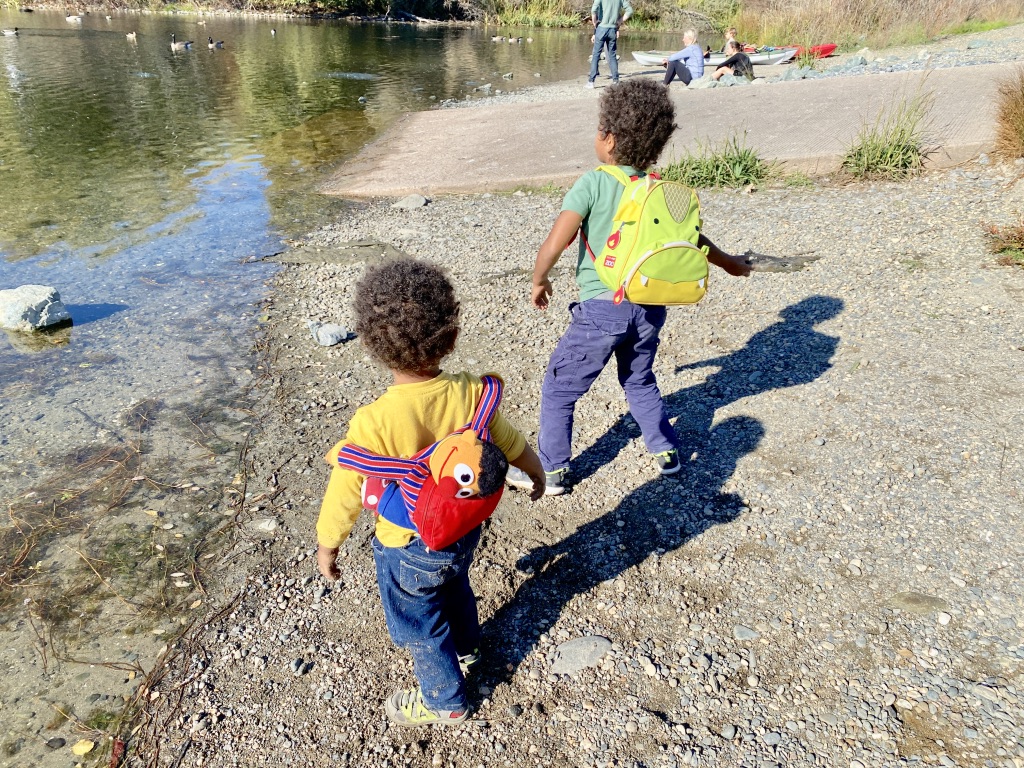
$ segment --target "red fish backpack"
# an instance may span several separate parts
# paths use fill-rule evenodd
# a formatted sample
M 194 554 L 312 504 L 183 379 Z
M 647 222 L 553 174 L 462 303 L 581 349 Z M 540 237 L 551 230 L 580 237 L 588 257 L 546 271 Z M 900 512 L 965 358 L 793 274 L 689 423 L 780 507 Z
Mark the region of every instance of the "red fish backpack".
M 469 424 L 407 459 L 383 456 L 354 445 L 347 445 L 339 450 L 338 464 L 365 477 L 362 493 L 364 507 L 398 526 L 414 529 L 429 549 L 438 550 L 448 547 L 476 528 L 493 513 L 501 498 L 508 465 L 503 453 L 490 440 L 489 426 L 501 402 L 503 383 L 499 376 L 488 374 L 481 378 L 484 388 L 473 418 Z

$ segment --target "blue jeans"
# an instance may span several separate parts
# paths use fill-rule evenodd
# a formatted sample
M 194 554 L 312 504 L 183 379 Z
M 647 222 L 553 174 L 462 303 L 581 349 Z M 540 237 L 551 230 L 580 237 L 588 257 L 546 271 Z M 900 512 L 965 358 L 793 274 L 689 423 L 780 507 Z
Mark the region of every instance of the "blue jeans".
M 619 79 L 618 70 L 618 65 L 616 57 L 617 51 L 617 27 L 598 26 L 595 30 L 595 38 L 589 77 L 589 82 L 594 82 L 599 73 L 599 60 L 602 49 L 606 44 L 608 50 L 607 57 L 612 80 L 617 83 Z
M 625 392 L 631 413 L 641 429 L 647 449 L 654 454 L 677 447 L 677 438 L 669 420 L 652 368 L 659 341 L 659 332 L 666 319 L 666 308 L 633 304 L 625 301 L 618 305 L 609 300 L 591 299 L 570 305 L 571 322 L 552 354 L 542 385 L 540 424 L 538 441 L 540 458 L 546 472 L 554 471 L 569 466 L 575 404 L 588 390 L 614 354 L 616 360 L 618 379 Z
M 481 534 L 479 527 L 446 549 L 439 551 L 429 550 L 417 536 L 405 547 L 384 547 L 375 536 L 372 543 L 378 583 L 389 633 L 395 644 L 410 651 L 424 702 L 431 709 L 459 711 L 468 708 L 464 679 L 457 658 L 475 651 L 480 645 L 480 629 L 475 596 L 469 584 L 468 571 Z

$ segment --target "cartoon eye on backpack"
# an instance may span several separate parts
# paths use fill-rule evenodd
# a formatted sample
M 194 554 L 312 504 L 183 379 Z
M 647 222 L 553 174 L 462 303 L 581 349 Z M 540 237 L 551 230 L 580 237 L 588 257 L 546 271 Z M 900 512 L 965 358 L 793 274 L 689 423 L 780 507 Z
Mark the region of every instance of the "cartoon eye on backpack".
M 357 472 L 365 477 L 362 492 L 364 507 L 396 525 L 416 530 L 427 547 L 433 550 L 444 549 L 462 538 L 489 517 L 497 506 L 502 495 L 508 463 L 502 451 L 490 441 L 489 425 L 496 413 L 502 397 L 503 383 L 499 376 L 488 374 L 481 378 L 484 388 L 473 419 L 469 424 L 407 459 L 382 456 L 353 445 L 347 445 L 339 450 L 338 465 Z

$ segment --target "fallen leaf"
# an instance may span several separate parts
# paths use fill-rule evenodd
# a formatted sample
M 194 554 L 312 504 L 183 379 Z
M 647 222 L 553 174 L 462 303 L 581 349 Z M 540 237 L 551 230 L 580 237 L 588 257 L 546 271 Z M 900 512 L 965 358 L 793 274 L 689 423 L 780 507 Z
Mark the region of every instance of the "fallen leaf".
M 77 742 L 71 749 L 72 753 L 78 756 L 82 756 L 87 754 L 95 748 L 95 742 L 83 739 Z
M 148 509 L 143 511 L 147 515 L 155 517 L 160 517 L 160 513 L 156 510 Z
M 202 599 L 194 601 L 190 606 L 190 609 L 194 609 L 200 607 L 202 604 Z

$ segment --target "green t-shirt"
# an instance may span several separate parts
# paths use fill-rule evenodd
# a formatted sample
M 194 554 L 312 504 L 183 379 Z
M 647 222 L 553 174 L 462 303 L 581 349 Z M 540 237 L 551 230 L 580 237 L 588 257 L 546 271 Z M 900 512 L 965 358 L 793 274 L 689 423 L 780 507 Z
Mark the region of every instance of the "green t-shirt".
M 611 232 L 611 228 L 621 195 L 624 188 L 611 174 L 594 169 L 581 176 L 568 192 L 563 200 L 562 211 L 572 211 L 583 216 L 582 231 L 595 255 L 599 254 Z M 581 237 L 578 241 L 579 248 L 576 272 L 576 279 L 580 289 L 580 301 L 586 301 L 610 290 L 601 280 L 597 274 L 592 260 Z M 641 175 L 629 166 L 618 166 L 629 176 Z
M 591 11 L 591 16 L 597 18 L 598 22 L 597 26 L 612 27 L 617 27 L 620 14 L 622 14 L 623 20 L 627 20 L 634 12 L 629 0 L 594 0 Z

